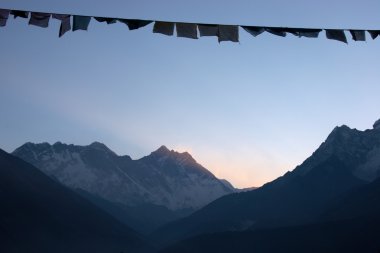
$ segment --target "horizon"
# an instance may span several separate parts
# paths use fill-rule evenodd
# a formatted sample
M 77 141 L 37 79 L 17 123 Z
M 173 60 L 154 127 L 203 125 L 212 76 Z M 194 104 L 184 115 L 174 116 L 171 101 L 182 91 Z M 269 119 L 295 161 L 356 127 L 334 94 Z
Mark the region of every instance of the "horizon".
M 5 150 L 6 152 L 11 153 L 15 151 L 18 148 L 28 143 L 37 144 L 35 145 L 42 144 L 48 144 L 52 146 L 58 143 L 65 145 L 70 145 L 79 146 L 83 147 L 91 145 L 95 143 L 99 143 L 104 145 L 118 156 L 129 156 L 133 160 L 139 160 L 143 158 L 164 147 L 165 148 L 172 152 L 175 152 L 181 154 L 187 153 L 191 155 L 195 161 L 209 171 L 213 173 L 216 178 L 223 180 L 227 180 L 231 185 L 237 189 L 256 188 L 260 187 L 267 183 L 271 182 L 279 177 L 283 176 L 283 174 L 275 176 L 274 178 L 260 185 L 253 185 L 242 187 L 236 185 L 227 178 L 220 177 L 216 175 L 212 169 L 210 169 L 199 161 L 195 155 L 187 150 L 179 150 L 173 149 L 164 144 L 163 144 L 146 154 L 142 156 L 137 157 L 133 157 L 127 153 L 120 153 L 116 151 L 111 147 L 110 147 L 105 143 L 95 140 L 88 144 L 66 143 L 61 141 L 49 142 L 44 141 L 40 142 L 25 142 L 12 150 Z M 353 130 L 364 131 L 373 129 L 374 127 L 361 130 L 354 127 L 348 126 L 346 124 L 342 124 L 333 128 L 346 126 Z M 291 169 L 287 171 L 293 171 L 297 165 L 300 165 L 310 156 L 306 157 Z M 328 135 L 323 141 L 322 139 L 321 144 L 326 140 Z M 380 119 L 374 121 L 374 123 L 380 121 Z
M 282 38 L 266 33 L 254 38 L 240 28 L 240 43 L 218 43 L 216 38 L 202 38 L 195 40 L 152 34 L 152 25 L 130 32 L 124 24 L 105 25 L 92 20 L 88 31 L 70 32 L 58 39 L 59 22 L 51 20 L 47 29 L 27 25 L 27 20 L 10 18 L 6 27 L 0 28 L 3 43 L 0 52 L 4 60 L 0 77 L 0 137 L 4 151 L 12 151 L 26 142 L 57 141 L 76 144 L 90 143 L 96 140 L 103 143 L 119 154 L 127 154 L 134 158 L 140 157 L 163 145 L 180 152 L 187 151 L 202 165 L 219 178 L 227 179 L 237 188 L 260 186 L 295 168 L 315 151 L 335 126 L 344 124 L 356 129 L 370 129 L 379 116 L 380 101 L 377 95 L 380 91 L 377 78 L 379 66 L 380 38 L 373 40 L 367 35 L 367 42 L 353 42 L 347 32 L 348 44 L 326 39 L 323 31 L 316 39 L 300 38 L 290 35 Z M 108 1 L 73 1 L 59 2 L 3 0 L 1 8 L 25 9 L 134 18 L 213 23 L 225 23 L 273 26 L 378 29 L 380 2 L 372 0 L 356 3 L 339 0 L 332 2 L 326 0 L 313 3 L 295 0 L 291 4 L 279 1 L 207 1 L 178 2 L 145 0 L 137 2 L 116 0 Z

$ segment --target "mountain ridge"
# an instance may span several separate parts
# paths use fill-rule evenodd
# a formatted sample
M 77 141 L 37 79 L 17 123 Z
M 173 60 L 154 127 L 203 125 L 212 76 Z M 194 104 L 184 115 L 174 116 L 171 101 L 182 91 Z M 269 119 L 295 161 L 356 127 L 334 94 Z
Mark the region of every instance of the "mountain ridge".
M 203 208 L 184 218 L 168 224 L 153 233 L 152 238 L 167 244 L 204 233 L 211 233 L 252 229 L 268 228 L 282 226 L 300 225 L 312 222 L 320 216 L 332 200 L 350 189 L 369 183 L 376 179 L 380 170 L 380 131 L 373 129 L 361 131 L 343 125 L 334 129 L 316 151 L 300 165 L 293 170 L 253 191 L 231 194 L 220 198 L 212 202 Z
M 49 176 L 57 180 L 64 185 L 75 190 L 81 190 L 94 195 L 93 200 L 99 197 L 109 202 L 106 206 L 112 203 L 121 204 L 127 207 L 134 207 L 150 205 L 155 207 L 162 206 L 173 212 L 173 217 L 177 217 L 178 213 L 187 214 L 200 208 L 212 201 L 224 195 L 232 193 L 236 190 L 228 187 L 194 159 L 188 152 L 180 153 L 162 146 L 148 155 L 135 160 L 128 156 L 119 156 L 102 143 L 94 142 L 86 146 L 70 145 L 57 142 L 52 145 L 48 143 L 34 144 L 29 142 L 16 149 L 12 154 L 32 164 Z M 169 219 L 165 218 L 161 221 L 154 221 L 150 226 L 146 224 L 135 228 L 146 227 L 148 231 L 139 232 L 147 232 Z

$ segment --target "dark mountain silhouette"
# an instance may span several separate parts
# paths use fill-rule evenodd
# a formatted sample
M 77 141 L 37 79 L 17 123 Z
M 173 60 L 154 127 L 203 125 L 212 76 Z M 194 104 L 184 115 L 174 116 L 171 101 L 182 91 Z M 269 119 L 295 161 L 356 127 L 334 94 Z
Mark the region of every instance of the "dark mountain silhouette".
M 145 240 L 134 231 L 118 221 L 82 197 L 48 177 L 33 166 L 20 159 L 0 150 L 0 201 L 1 205 L 0 212 L 0 252 L 10 253 L 15 252 L 63 252 L 100 252 L 147 252 L 151 250 Z
M 380 168 L 380 128 L 375 128 L 371 130 L 362 131 L 351 129 L 346 126 L 342 126 L 334 129 L 323 144 L 304 162 L 294 170 L 254 191 L 232 194 L 220 198 L 198 211 L 187 217 L 169 224 L 157 231 L 151 236 L 164 245 L 179 240 L 206 233 L 212 233 L 226 231 L 237 231 L 279 227 L 303 225 L 318 221 L 335 198 L 351 190 L 375 180 L 379 174 Z
M 168 222 L 184 216 L 196 210 L 221 196 L 234 192 L 233 188 L 227 186 L 206 169 L 195 161 L 188 152 L 178 153 L 163 146 L 149 155 L 137 160 L 133 160 L 128 156 L 119 156 L 112 151 L 102 143 L 95 142 L 87 146 L 68 145 L 58 142 L 53 145 L 46 143 L 39 144 L 27 143 L 16 149 L 13 154 L 32 164 L 51 177 L 74 190 L 84 193 L 85 197 L 123 222 L 142 233 L 148 233 Z
M 265 229 L 251 230 L 240 232 L 227 232 L 202 235 L 179 242 L 162 251 L 167 253 L 174 252 L 182 252 L 186 253 L 195 252 L 255 252 L 259 253 L 280 252 L 364 252 L 379 252 L 380 248 L 380 178 L 375 181 L 353 189 L 335 199 L 320 218 L 319 222 L 312 224 L 300 226 Z
M 154 229 L 159 227 L 164 224 L 189 215 L 192 212 L 184 210 L 175 212 L 170 210 L 165 207 L 152 204 L 145 204 L 134 206 L 129 206 L 119 203 L 112 202 L 77 188 L 76 192 L 83 196 L 97 206 L 105 211 L 110 214 L 118 220 L 125 224 L 129 225 L 133 228 L 137 228 L 138 231 L 151 231 Z
M 366 219 L 380 219 L 380 177 L 373 182 L 360 187 L 355 188 L 340 196 L 333 200 L 329 206 L 323 214 L 319 219 L 323 221 L 327 221 L 345 219 L 353 219 L 357 218 Z
M 226 232 L 202 235 L 179 242 L 159 252 L 162 253 L 173 253 L 177 252 L 186 253 L 197 253 L 208 252 L 228 253 L 232 252 L 241 253 L 270 253 L 274 252 L 295 253 L 313 252 L 316 253 L 336 253 L 340 252 L 355 253 L 359 252 L 364 253 L 377 253 L 380 249 L 380 220 L 375 220 L 357 219 L 353 220 L 337 221 L 292 227 L 265 229 L 261 229 L 253 231 L 231 232 Z

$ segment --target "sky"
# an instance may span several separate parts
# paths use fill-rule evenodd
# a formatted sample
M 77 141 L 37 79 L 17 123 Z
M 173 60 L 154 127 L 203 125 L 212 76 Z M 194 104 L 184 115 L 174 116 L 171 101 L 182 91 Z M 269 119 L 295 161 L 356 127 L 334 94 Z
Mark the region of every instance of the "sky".
M 284 38 L 265 33 L 255 38 L 240 29 L 240 43 L 223 42 L 219 44 L 216 37 L 204 37 L 197 40 L 172 37 L 152 33 L 152 25 L 130 32 L 123 23 L 108 25 L 92 20 L 88 31 L 70 32 L 58 39 L 59 22 L 53 19 L 47 29 L 27 25 L 27 20 L 11 18 L 6 27 L 0 28 L 0 148 L 9 152 L 26 142 L 60 142 L 87 145 L 95 141 L 101 141 L 117 153 L 139 159 L 163 145 L 180 152 L 189 151 L 195 159 L 218 177 L 228 179 L 236 188 L 259 186 L 276 178 L 300 165 L 323 142 L 334 127 L 343 124 L 362 130 L 370 128 L 380 116 L 380 87 L 378 78 L 380 49 L 380 38 L 373 41 L 367 33 L 367 42 L 353 42 L 348 32 L 349 45 L 326 39 L 323 31 L 318 39 L 299 38 L 289 35 Z M 247 1 L 210 1 L 106 0 L 26 1 L 0 0 L 0 8 L 23 9 L 34 11 L 201 23 L 324 28 L 380 29 L 380 1 L 304 1 L 299 0 L 279 1 L 269 0 Z

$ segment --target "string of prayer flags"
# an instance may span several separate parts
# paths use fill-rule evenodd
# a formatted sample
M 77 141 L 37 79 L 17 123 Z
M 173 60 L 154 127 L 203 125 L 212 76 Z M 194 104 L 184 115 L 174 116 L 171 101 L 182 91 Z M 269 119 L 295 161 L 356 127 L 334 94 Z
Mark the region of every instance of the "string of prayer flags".
M 323 29 L 313 29 L 301 28 L 297 28 L 298 32 L 299 36 L 298 34 L 299 37 L 314 38 L 318 38 L 319 34 L 322 30 Z
M 317 38 L 322 30 L 323 29 L 317 29 L 297 28 L 285 28 L 269 27 L 249 26 L 241 26 L 244 30 L 253 36 L 256 37 L 266 31 L 274 35 L 276 35 L 281 37 L 285 37 L 286 33 L 290 33 L 298 37 Z
M 7 21 L 10 13 L 10 10 L 2 9 L 0 9 L 0 27 L 2 27 L 6 26 Z
M 118 19 L 118 21 L 123 23 L 127 25 L 130 31 L 131 30 L 135 30 L 146 26 L 153 22 L 154 21 L 147 20 L 129 19 Z
M 365 31 L 363 30 L 350 30 L 351 35 L 353 40 L 356 41 L 366 41 Z
M 380 30 L 368 30 L 368 31 L 370 34 L 373 40 L 377 38 L 380 34 Z
M 73 26 L 72 30 L 74 31 L 81 30 L 87 30 L 90 22 L 91 21 L 91 17 L 89 16 L 84 16 L 74 15 L 73 18 Z
M 254 26 L 218 24 L 192 23 L 145 20 L 137 19 L 130 19 L 111 17 L 88 16 L 69 14 L 61 14 L 18 10 L 0 9 L 0 27 L 5 27 L 11 14 L 16 18 L 20 17 L 25 19 L 29 18 L 29 24 L 32 25 L 45 28 L 49 25 L 50 18 L 56 19 L 61 21 L 59 32 L 59 37 L 61 37 L 70 30 L 74 31 L 81 30 L 88 30 L 89 25 L 92 18 L 101 23 L 114 24 L 118 22 L 122 23 L 128 26 L 129 30 L 135 30 L 146 26 L 154 22 L 153 29 L 153 33 L 157 33 L 169 36 L 173 36 L 176 30 L 177 37 L 181 37 L 193 39 L 198 39 L 198 37 L 213 36 L 217 37 L 219 42 L 228 41 L 235 42 L 239 42 L 239 27 L 240 27 L 255 38 L 265 32 L 281 37 L 285 37 L 289 33 L 297 37 L 318 38 L 321 31 L 325 30 L 327 39 L 339 41 L 348 44 L 345 30 L 350 33 L 353 41 L 366 41 L 366 32 L 368 32 L 373 40 L 380 36 L 380 30 L 340 29 L 308 28 L 282 27 Z
M 194 39 L 198 39 L 197 30 L 197 26 L 196 24 L 186 23 L 176 23 L 176 25 L 177 37 L 181 37 Z
M 169 22 L 156 21 L 153 28 L 153 33 L 158 33 L 163 34 L 168 36 L 172 36 L 174 33 L 174 29 L 175 23 Z
M 36 12 L 32 12 L 30 16 L 29 25 L 32 25 L 44 28 L 47 28 L 49 24 L 49 19 L 50 21 L 51 14 L 47 13 Z
M 117 19 L 113 18 L 97 17 L 95 17 L 93 18 L 99 22 L 106 22 L 108 24 L 113 24 L 117 22 Z
M 283 31 L 287 33 L 289 33 L 295 36 L 300 37 L 299 35 L 300 33 L 298 29 L 296 28 L 284 28 Z
M 217 36 L 218 34 L 218 27 L 217 25 L 209 24 L 198 24 L 198 26 L 199 32 L 201 37 L 206 36 Z
M 347 44 L 347 39 L 343 30 L 333 29 L 326 29 L 326 37 L 329 39 L 335 40 L 343 42 Z
M 219 25 L 218 27 L 218 31 L 217 36 L 218 34 L 218 39 L 219 43 L 223 41 L 239 42 L 239 31 L 238 26 L 234 25 Z
M 242 28 L 250 34 L 255 37 L 261 34 L 265 31 L 265 28 L 261 27 L 251 26 L 242 26 Z
M 53 18 L 61 21 L 61 23 L 59 33 L 59 37 L 62 37 L 64 34 L 72 29 L 71 26 L 71 16 L 66 14 L 53 14 L 52 16 Z
M 265 27 L 265 31 L 266 31 L 274 35 L 280 36 L 281 37 L 285 37 L 286 35 L 286 30 L 283 28 L 271 28 L 267 27 L 266 29 Z
M 21 17 L 19 18 L 23 18 L 25 19 L 29 17 L 29 12 L 25 11 L 16 10 L 12 10 L 11 13 L 14 17 L 14 18 Z
M 283 28 L 283 29 L 279 31 L 281 31 L 293 34 L 295 36 L 299 37 L 316 38 L 320 35 L 318 34 L 323 30 L 321 29 L 316 29 L 298 28 Z

